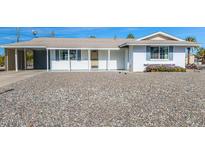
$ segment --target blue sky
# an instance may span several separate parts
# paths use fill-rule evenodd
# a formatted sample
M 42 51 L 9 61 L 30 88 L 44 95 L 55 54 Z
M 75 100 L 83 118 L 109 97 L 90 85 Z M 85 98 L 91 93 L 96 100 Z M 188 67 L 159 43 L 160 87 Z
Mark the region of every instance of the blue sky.
M 205 27 L 151 27 L 101 27 L 103 28 L 97 27 L 44 27 L 21 27 L 20 30 L 20 41 L 24 41 L 33 39 L 34 37 L 32 33 L 33 29 L 34 30 L 38 32 L 38 37 L 50 37 L 50 35 L 51 31 L 55 31 L 56 37 L 60 37 L 81 38 L 86 38 L 92 35 L 96 36 L 98 38 L 112 38 L 115 36 L 118 38 L 126 38 L 126 37 L 129 33 L 133 33 L 134 34 L 136 38 L 142 37 L 158 31 L 160 31 L 168 33 L 176 36 L 183 39 L 184 38 L 188 36 L 194 36 L 201 45 L 205 47 Z M 14 27 L 1 27 L 0 30 L 0 44 L 14 43 L 16 40 L 16 28 Z M 0 54 L 3 54 L 3 49 L 0 48 Z

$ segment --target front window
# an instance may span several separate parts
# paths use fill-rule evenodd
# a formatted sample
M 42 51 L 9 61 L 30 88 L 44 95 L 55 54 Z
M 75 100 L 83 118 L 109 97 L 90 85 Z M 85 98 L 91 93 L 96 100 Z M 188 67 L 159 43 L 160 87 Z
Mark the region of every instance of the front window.
M 70 60 L 81 60 L 81 50 L 70 50 Z
M 76 50 L 70 50 L 70 60 L 76 60 Z
M 66 50 L 56 50 L 55 52 L 55 56 L 57 61 L 62 60 L 68 60 L 68 51 Z
M 158 46 L 160 47 L 156 46 L 158 47 L 150 47 L 151 57 L 151 59 L 168 59 L 168 55 L 169 49 L 167 46 Z
M 68 51 L 66 50 L 60 50 L 60 58 L 58 59 L 63 60 L 68 60 Z
M 168 47 L 160 47 L 160 59 L 168 59 L 168 49 L 169 51 Z
M 151 59 L 159 59 L 159 47 L 152 47 L 150 48 L 151 54 Z

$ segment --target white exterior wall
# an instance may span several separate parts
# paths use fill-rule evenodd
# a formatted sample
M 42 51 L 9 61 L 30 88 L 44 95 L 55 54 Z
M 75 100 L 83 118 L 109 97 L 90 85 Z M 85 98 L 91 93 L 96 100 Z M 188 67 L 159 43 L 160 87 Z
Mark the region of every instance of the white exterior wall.
M 81 60 L 71 60 L 71 71 L 74 70 L 88 70 L 88 63 L 89 65 L 88 60 L 88 50 L 82 50 L 81 53 Z
M 67 59 L 67 62 L 66 60 L 62 60 L 56 61 L 55 52 L 55 50 L 51 50 L 50 53 L 50 67 L 51 65 L 50 69 L 53 70 L 57 71 L 60 70 L 58 71 L 63 70 L 68 70 L 69 72 L 70 68 L 70 63 Z
M 173 60 L 176 66 L 179 66 L 185 68 L 185 55 L 186 57 L 185 51 L 186 47 L 174 47 L 174 51 Z
M 99 58 L 98 65 L 98 69 L 105 70 L 107 69 L 107 65 L 108 55 L 108 50 L 99 50 L 98 53 L 98 60 Z
M 110 50 L 110 59 L 109 66 L 108 66 L 110 70 L 124 69 L 126 68 L 125 65 L 125 60 L 128 60 L 126 59 L 125 58 L 125 50 L 123 49 L 119 49 L 121 50 Z M 99 50 L 98 53 L 98 60 L 99 58 L 98 65 L 98 69 L 104 70 L 107 69 L 108 61 L 108 50 Z
M 145 70 L 145 64 L 175 64 L 176 66 L 185 67 L 185 47 L 174 47 L 173 52 L 173 60 L 151 60 L 147 61 L 146 58 L 146 46 L 136 46 L 132 49 L 131 47 L 130 49 L 132 53 L 133 50 L 133 69 L 131 69 L 135 72 L 141 72 Z
M 120 49 L 122 50 L 111 50 L 110 53 L 110 57 L 109 68 L 110 70 L 125 69 L 125 60 L 124 55 L 125 57 L 125 53 L 124 49 Z

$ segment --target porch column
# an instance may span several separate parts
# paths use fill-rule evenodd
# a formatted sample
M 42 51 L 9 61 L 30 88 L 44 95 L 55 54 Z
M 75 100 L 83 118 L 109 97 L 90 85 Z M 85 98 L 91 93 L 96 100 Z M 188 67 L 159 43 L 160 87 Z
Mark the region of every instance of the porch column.
M 28 69 L 27 68 L 27 64 L 26 53 L 26 48 L 24 48 L 24 70 Z
M 8 50 L 4 48 L 3 51 L 4 49 L 5 57 L 5 68 L 7 72 L 8 70 Z
M 48 49 L 46 49 L 47 55 L 46 53 L 47 59 L 47 73 L 49 69 L 48 64 L 49 64 L 48 61 L 49 60 L 48 55 Z
M 88 49 L 88 71 L 90 71 L 90 49 Z
M 68 57 L 69 69 L 70 73 L 71 71 L 71 65 L 70 54 L 70 50 L 68 50 Z
M 129 52 L 128 48 L 125 48 L 125 69 L 128 70 L 129 70 Z
M 15 69 L 17 73 L 18 71 L 18 51 L 16 47 L 15 49 Z
M 107 65 L 107 70 L 111 69 L 110 68 L 109 64 L 110 66 L 110 50 L 108 50 L 108 54 Z

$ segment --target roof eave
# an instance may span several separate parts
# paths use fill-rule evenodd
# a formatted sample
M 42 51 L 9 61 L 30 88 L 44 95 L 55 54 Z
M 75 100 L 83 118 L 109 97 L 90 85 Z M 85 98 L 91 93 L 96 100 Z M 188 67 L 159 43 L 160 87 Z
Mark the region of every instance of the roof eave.
M 10 45 L 6 46 L 8 45 L 2 45 L 4 46 L 0 46 L 2 48 L 46 48 L 46 46 L 8 46 Z
M 192 47 L 196 47 L 200 45 L 196 44 L 147 44 L 149 43 L 145 44 L 139 44 L 129 43 L 131 44 L 126 44 L 120 45 L 120 47 L 129 46 L 149 46 L 147 45 L 152 46 L 179 46 Z
M 174 36 L 166 33 L 164 32 L 158 32 L 151 34 L 144 37 L 142 37 L 136 40 L 139 41 L 152 37 L 156 35 L 160 35 L 158 34 L 165 36 L 165 37 L 169 37 L 178 41 L 184 41 L 184 40 Z

